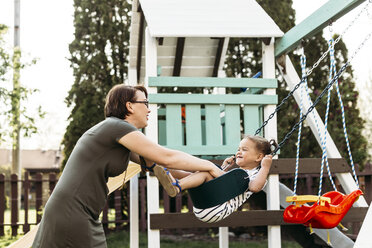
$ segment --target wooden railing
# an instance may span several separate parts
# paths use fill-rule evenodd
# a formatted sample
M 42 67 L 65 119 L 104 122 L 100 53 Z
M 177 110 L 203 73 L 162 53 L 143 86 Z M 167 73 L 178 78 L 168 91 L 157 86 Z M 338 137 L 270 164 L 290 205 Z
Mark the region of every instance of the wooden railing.
M 21 181 L 15 173 L 9 177 L 5 177 L 4 174 L 0 174 L 0 236 L 4 236 L 6 228 L 11 228 L 11 235 L 16 236 L 21 230 L 24 234 L 29 231 L 31 225 L 35 225 L 41 221 L 42 211 L 48 196 L 53 190 L 57 182 L 57 178 L 56 174 L 52 173 L 45 175 L 38 173 L 31 177 L 27 171 Z M 129 222 L 129 187 L 124 190 L 116 190 L 111 194 L 101 217 L 103 225 L 106 231 L 110 228 L 118 229 L 127 226 Z M 187 193 L 177 195 L 175 198 L 170 198 L 161 188 L 161 206 L 166 214 L 186 212 L 192 217 L 192 203 Z M 140 231 L 146 231 L 147 227 L 146 178 L 142 176 L 139 179 L 139 223 Z M 372 168 L 371 164 L 366 164 L 363 171 L 356 170 L 360 181 L 361 188 L 368 203 L 372 202 Z M 314 190 L 317 186 L 315 181 L 319 178 L 319 174 L 300 174 L 300 182 L 298 186 L 298 194 L 314 194 Z M 293 175 L 289 174 L 281 174 L 280 181 L 286 184 L 292 189 Z M 21 208 L 24 213 L 21 219 L 17 219 L 19 214 L 18 199 L 19 193 L 21 196 Z M 349 224 L 353 227 L 353 231 L 356 235 L 360 224 Z M 10 222 L 5 222 L 5 214 L 10 212 Z M 324 184 L 324 191 L 332 190 L 330 185 Z M 17 183 L 22 183 L 22 191 L 18 192 Z M 30 214 L 37 216 L 34 220 L 30 221 Z M 346 216 L 346 221 L 353 222 L 352 218 Z M 248 200 L 248 204 L 252 205 L 255 199 Z M 279 169 L 272 166 L 273 174 Z M 272 213 L 273 216 L 278 216 L 282 213 Z M 361 215 L 358 219 L 363 219 L 362 213 L 359 211 Z M 114 217 L 109 218 L 110 212 Z M 280 163 L 275 164 L 280 168 Z M 45 191 L 47 191 L 47 196 L 45 196 Z M 186 220 L 189 215 L 185 215 Z M 205 225 L 205 227 L 210 227 L 210 225 Z M 337 168 L 333 169 L 337 172 Z

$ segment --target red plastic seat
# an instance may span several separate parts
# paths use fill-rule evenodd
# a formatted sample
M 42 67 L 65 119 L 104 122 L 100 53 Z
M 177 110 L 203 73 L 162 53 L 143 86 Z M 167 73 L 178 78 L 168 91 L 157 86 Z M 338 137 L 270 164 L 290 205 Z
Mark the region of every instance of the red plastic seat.
M 340 222 L 346 214 L 353 204 L 363 192 L 358 189 L 347 195 L 341 193 L 336 191 L 327 192 L 322 196 L 331 198 L 331 203 L 325 202 L 324 206 L 319 205 L 317 201 L 312 206 L 306 205 L 297 206 L 293 205 L 288 206 L 284 211 L 283 218 L 285 222 L 290 223 L 302 224 L 306 226 L 310 226 L 314 228 L 326 229 L 330 229 L 336 227 Z

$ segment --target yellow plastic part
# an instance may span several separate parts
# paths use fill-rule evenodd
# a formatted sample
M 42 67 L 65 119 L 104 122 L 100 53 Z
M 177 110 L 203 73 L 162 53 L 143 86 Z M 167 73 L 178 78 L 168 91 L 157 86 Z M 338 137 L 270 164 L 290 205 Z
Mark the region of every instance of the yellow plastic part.
M 310 224 L 309 224 L 310 231 L 310 235 L 311 234 L 315 233 L 313 231 L 312 225 Z
M 348 231 L 348 228 L 347 228 L 340 223 L 339 222 L 339 226 L 342 230 L 343 231 Z
M 328 228 L 327 231 L 327 244 L 332 247 L 332 245 L 330 239 L 330 234 Z
M 287 202 L 295 202 L 296 206 L 300 206 L 306 203 L 311 202 L 315 202 L 319 201 L 321 206 L 325 206 L 325 202 L 331 203 L 331 199 L 329 197 L 325 197 L 321 196 L 321 197 L 313 195 L 301 195 L 297 196 L 297 195 L 295 196 L 287 196 L 286 199 Z

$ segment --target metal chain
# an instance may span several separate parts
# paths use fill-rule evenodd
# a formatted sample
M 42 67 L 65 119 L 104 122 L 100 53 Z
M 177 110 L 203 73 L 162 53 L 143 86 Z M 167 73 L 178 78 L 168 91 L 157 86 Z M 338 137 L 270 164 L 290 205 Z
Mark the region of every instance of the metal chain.
M 365 38 L 363 41 L 354 52 L 352 55 L 339 71 L 327 85 L 325 89 L 322 92 L 316 99 L 312 105 L 309 108 L 306 114 L 304 114 L 300 120 L 293 126 L 290 132 L 285 135 L 284 139 L 280 142 L 278 146 L 278 147 L 270 154 L 275 155 L 278 151 L 285 143 L 290 137 L 294 131 L 296 131 L 300 124 L 306 119 L 308 115 L 315 107 L 319 102 L 320 100 L 324 95 L 333 85 L 339 78 L 346 69 L 350 64 L 351 61 L 360 50 L 365 44 L 372 34 L 372 32 L 370 32 Z
M 270 114 L 268 118 L 264 121 L 260 127 L 256 130 L 255 135 L 258 135 L 267 124 L 275 115 L 280 109 L 282 106 L 293 94 L 305 80 L 301 78 L 301 81 L 295 85 L 292 91 L 290 91 L 286 97 L 282 99 L 281 103 L 275 108 L 274 112 Z M 357 15 L 349 24 L 343 32 L 337 38 L 334 42 L 334 45 L 338 43 L 344 34 L 348 31 L 350 27 L 354 25 L 355 21 L 360 17 L 364 10 L 368 13 L 367 9 L 369 5 L 369 4 L 372 0 L 370 0 L 370 2 L 366 4 L 366 5 Z M 308 76 L 312 73 L 315 68 L 317 68 L 320 63 L 328 54 L 330 50 L 330 48 L 328 48 L 326 52 L 324 52 L 317 62 L 315 62 L 311 69 L 308 70 L 306 74 Z M 349 61 L 355 56 L 355 53 L 354 53 Z M 357 52 L 360 50 L 356 51 Z
M 327 85 L 326 87 L 322 92 L 316 99 L 312 105 L 311 105 L 307 111 L 297 123 L 292 127 L 291 131 L 286 134 L 283 140 L 279 143 L 277 148 L 272 152 L 272 155 L 275 155 L 277 152 L 284 144 L 290 137 L 293 133 L 293 132 L 297 130 L 298 128 L 307 117 L 310 112 L 312 112 L 312 111 L 319 102 L 320 100 L 328 90 L 341 75 L 346 69 L 349 64 L 349 62 L 345 63 L 343 66 L 340 70 L 335 76 Z

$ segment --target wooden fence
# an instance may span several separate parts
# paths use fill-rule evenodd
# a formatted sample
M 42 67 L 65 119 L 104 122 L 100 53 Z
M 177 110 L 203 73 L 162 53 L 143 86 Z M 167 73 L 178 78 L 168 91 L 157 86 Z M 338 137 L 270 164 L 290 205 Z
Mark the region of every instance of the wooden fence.
M 27 171 L 22 180 L 19 180 L 17 175 L 14 174 L 7 178 L 2 174 L 0 174 L 0 236 L 5 236 L 5 227 L 11 227 L 11 235 L 16 236 L 22 226 L 22 231 L 25 233 L 29 231 L 31 225 L 35 225 L 40 222 L 42 215 L 42 210 L 46 202 L 43 199 L 43 191 L 47 190 L 49 196 L 57 183 L 57 177 L 55 173 L 51 173 L 43 176 L 40 172 L 31 177 Z M 111 194 L 101 217 L 103 225 L 106 231 L 110 228 L 119 229 L 127 227 L 129 222 L 129 191 L 129 183 L 124 190 L 117 190 Z M 192 203 L 187 193 L 177 195 L 175 198 L 170 198 L 161 188 L 161 203 L 165 213 L 187 211 L 192 212 Z M 146 177 L 139 177 L 139 217 L 140 231 L 146 231 L 147 228 Z M 372 202 L 372 168 L 371 164 L 367 164 L 362 172 L 356 170 L 360 181 L 361 188 L 368 203 Z M 300 177 L 300 182 L 298 186 L 298 194 L 315 194 L 317 185 L 315 181 L 319 178 L 319 174 L 308 174 Z M 285 183 L 290 188 L 292 188 L 293 175 L 280 175 L 281 181 Z M 18 219 L 19 211 L 18 202 L 19 193 L 21 196 L 21 202 L 24 215 L 22 219 Z M 36 220 L 29 222 L 29 216 L 32 211 L 36 211 Z M 5 222 L 5 213 L 10 211 L 10 221 Z M 22 192 L 18 192 L 17 183 L 22 183 Z M 325 184 L 324 191 L 332 190 L 329 185 Z M 358 231 L 358 228 L 352 228 L 355 229 L 354 233 Z

